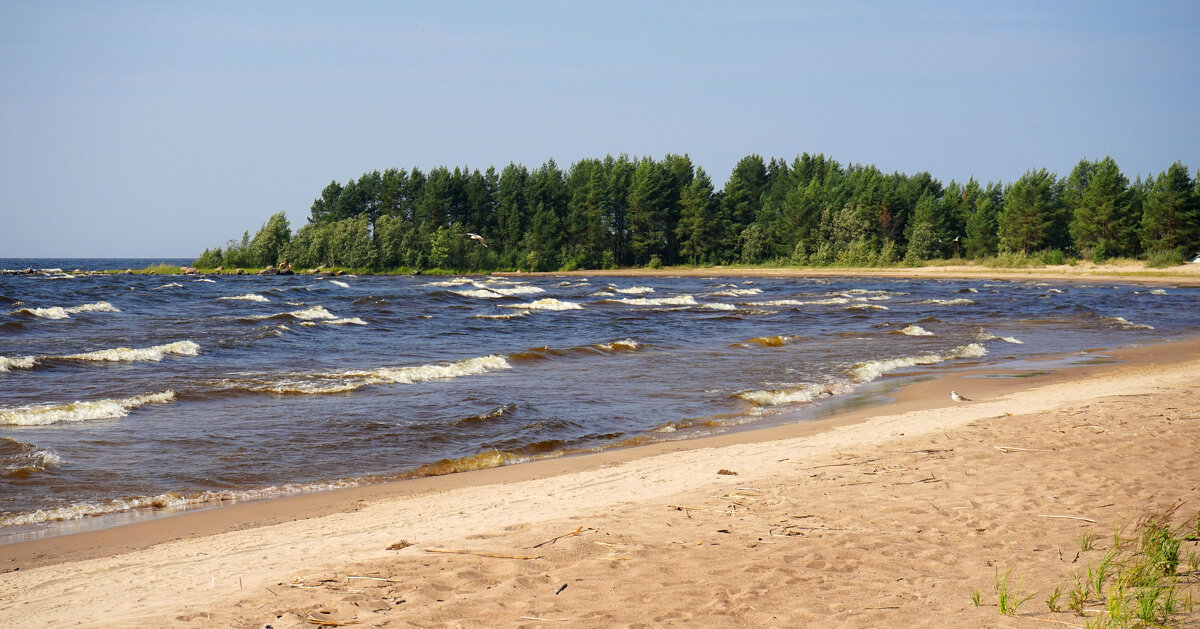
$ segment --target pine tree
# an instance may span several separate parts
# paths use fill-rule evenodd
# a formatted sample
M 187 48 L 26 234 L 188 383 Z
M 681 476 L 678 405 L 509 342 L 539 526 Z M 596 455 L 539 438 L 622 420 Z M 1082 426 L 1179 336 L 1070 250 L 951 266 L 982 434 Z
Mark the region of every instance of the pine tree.
M 1200 210 L 1196 193 L 1187 167 L 1177 161 L 1155 179 L 1144 198 L 1141 224 L 1143 248 L 1147 251 L 1170 251 L 1182 247 L 1185 254 L 1195 253 L 1186 248 L 1197 248 L 1200 237 Z

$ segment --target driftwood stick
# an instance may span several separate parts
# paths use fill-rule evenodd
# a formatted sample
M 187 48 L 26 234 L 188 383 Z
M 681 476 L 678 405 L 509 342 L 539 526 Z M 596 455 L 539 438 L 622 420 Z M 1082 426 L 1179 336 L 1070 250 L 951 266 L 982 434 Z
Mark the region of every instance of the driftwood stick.
M 563 538 L 577 536 L 585 529 L 582 525 L 573 532 L 558 536 L 535 545 L 528 548 L 535 549 L 547 544 L 551 544 Z
M 431 548 L 426 548 L 425 551 L 433 553 L 454 554 L 471 555 L 483 557 L 526 560 L 541 559 L 543 556 L 526 556 L 488 553 L 464 550 Z

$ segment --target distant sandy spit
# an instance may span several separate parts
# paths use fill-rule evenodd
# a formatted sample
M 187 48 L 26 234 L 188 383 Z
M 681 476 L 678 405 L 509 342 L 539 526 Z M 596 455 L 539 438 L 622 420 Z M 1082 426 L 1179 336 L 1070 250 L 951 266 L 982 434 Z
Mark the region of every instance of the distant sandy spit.
M 1162 268 L 1149 268 L 1140 263 L 1095 265 L 1089 262 L 1081 262 L 1074 265 L 1063 265 L 1025 268 L 996 268 L 974 265 L 955 265 L 883 268 L 824 268 L 708 267 L 676 267 L 656 270 L 644 269 L 625 269 L 540 273 L 496 273 L 507 276 L 530 275 L 627 276 L 748 277 L 870 277 L 916 279 L 973 279 L 1130 282 L 1195 286 L 1200 285 L 1200 264 L 1187 264 Z
M 1194 340 L 1119 352 L 1122 362 L 1024 379 L 960 373 L 905 388 L 895 403 L 822 423 L 787 426 L 377 487 L 240 505 L 35 543 L 0 545 L 0 626 L 171 627 L 384 627 L 905 626 L 985 627 L 1083 626 L 1087 619 L 1047 609 L 1046 598 L 1100 561 L 1116 527 L 1179 503 L 1177 519 L 1200 512 L 1200 342 Z M 1000 616 L 992 583 L 1008 570 L 1010 586 L 1032 596 L 1012 617 Z M 1094 550 L 1080 549 L 1085 532 L 1098 536 Z M 951 387 L 974 401 L 951 402 Z M 1200 552 L 1195 541 L 1185 542 L 1181 553 Z M 1198 610 L 1180 624 L 1200 623 Z

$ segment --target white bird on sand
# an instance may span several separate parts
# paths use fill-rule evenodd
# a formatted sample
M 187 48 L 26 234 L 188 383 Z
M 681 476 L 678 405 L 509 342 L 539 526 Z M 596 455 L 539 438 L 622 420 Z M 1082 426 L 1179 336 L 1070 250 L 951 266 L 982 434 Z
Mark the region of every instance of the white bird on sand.
M 483 237 L 477 234 L 473 233 L 464 233 L 459 235 L 466 236 L 481 243 L 486 249 L 488 246 Z
M 956 391 L 952 390 L 950 393 L 951 398 L 956 402 L 964 402 L 971 401 L 970 399 L 963 396 L 957 393 Z

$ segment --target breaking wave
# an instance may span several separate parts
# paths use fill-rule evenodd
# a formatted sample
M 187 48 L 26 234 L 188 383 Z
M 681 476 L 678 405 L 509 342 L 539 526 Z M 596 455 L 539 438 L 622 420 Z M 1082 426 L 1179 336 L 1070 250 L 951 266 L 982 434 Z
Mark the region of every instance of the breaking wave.
M 267 297 L 253 293 L 243 294 L 243 295 L 219 297 L 218 300 L 235 300 L 244 301 L 261 302 L 265 303 L 270 301 Z
M 17 358 L 12 358 L 0 356 L 0 372 L 7 372 L 13 369 L 30 369 L 36 365 L 36 359 L 32 356 L 28 356 Z
M 918 365 L 929 365 L 964 358 L 978 358 L 986 355 L 988 350 L 976 342 L 966 345 L 954 348 L 942 354 L 938 353 L 863 362 L 854 366 L 847 372 L 857 383 L 866 383 L 876 380 L 886 373 L 897 370 Z
M 974 300 L 966 298 L 956 298 L 954 299 L 928 299 L 918 302 L 922 304 L 951 306 L 972 305 L 976 303 Z
M 62 460 L 58 454 L 51 450 L 41 449 L 32 444 L 23 442 L 7 437 L 0 437 L 0 477 L 18 478 L 27 478 L 34 473 L 62 466 Z
M 343 288 L 349 288 L 349 284 L 345 282 L 343 282 L 339 280 L 329 280 L 329 284 L 333 284 Z
M 810 300 L 800 300 L 790 299 L 776 300 L 761 302 L 751 302 L 746 305 L 755 306 L 794 306 L 817 305 L 844 305 L 851 301 L 844 297 L 835 297 L 833 298 Z
M 17 426 L 32 426 L 103 419 L 113 419 L 127 416 L 130 411 L 147 404 L 164 404 L 172 402 L 175 398 L 175 393 L 171 390 L 119 399 L 106 399 L 90 401 L 79 401 L 63 404 L 28 406 L 0 409 L 0 425 Z
M 975 336 L 976 339 L 981 341 L 1000 340 L 1012 344 L 1023 344 L 1023 342 L 1013 337 L 1000 337 L 981 329 Z
M 553 348 L 546 346 L 530 349 L 510 354 L 508 358 L 516 362 L 528 362 L 580 355 L 635 351 L 642 346 L 634 339 L 624 339 L 605 343 L 600 343 L 578 347 L 562 348 Z
M 116 362 L 152 361 L 156 362 L 161 361 L 166 355 L 195 356 L 199 353 L 200 346 L 192 341 L 179 341 L 172 343 L 144 348 L 131 349 L 123 347 L 57 357 L 61 359 Z
M 934 336 L 934 333 L 927 330 L 916 324 L 912 324 L 902 329 L 901 332 L 906 335 L 915 336 Z
M 689 295 L 682 295 L 682 296 L 658 298 L 628 298 L 609 300 L 605 300 L 606 302 L 640 306 L 661 306 L 672 305 L 693 306 L 698 304 L 693 296 Z
M 296 483 L 249 490 L 205 491 L 186 495 L 175 492 L 169 492 L 159 495 L 117 499 L 103 502 L 91 501 L 65 506 L 0 516 L 0 527 L 27 525 L 75 520 L 145 509 L 179 510 L 194 507 L 239 502 L 360 486 L 360 481 L 352 479 L 300 484 Z
M 553 298 L 545 298 L 533 302 L 521 304 L 502 304 L 501 307 L 531 310 L 563 311 L 568 310 L 579 310 L 584 307 L 576 302 L 564 301 Z
M 239 379 L 228 379 L 215 384 L 220 388 L 241 390 L 250 392 L 284 394 L 330 394 L 354 391 L 370 385 L 409 384 L 475 375 L 511 368 L 510 364 L 503 356 L 492 355 L 444 363 L 405 367 L 384 367 L 368 370 L 357 370 L 338 372 L 299 373 L 275 380 L 250 377 Z
M 24 314 L 47 319 L 55 320 L 68 319 L 69 315 L 84 312 L 119 312 L 121 311 L 105 301 L 71 307 L 65 307 L 56 306 L 44 308 L 23 308 L 13 311 L 12 314 Z
M 1142 324 L 1129 321 L 1129 320 L 1119 316 L 1114 316 L 1110 317 L 1103 317 L 1107 320 L 1124 329 L 1137 329 L 1154 330 L 1154 327 L 1146 324 Z
M 712 293 L 709 295 L 717 297 L 751 296 L 754 295 L 761 294 L 762 290 L 758 288 L 751 288 L 747 289 L 737 288 L 731 288 Z
M 825 384 L 802 384 L 795 387 L 782 389 L 746 391 L 735 394 L 735 396 L 760 406 L 774 406 L 786 404 L 808 403 L 820 398 L 847 393 L 853 390 L 853 384 L 846 382 L 833 382 Z
M 781 347 L 802 339 L 802 337 L 794 335 L 773 335 L 775 336 L 758 337 L 732 344 L 733 347 L 749 347 L 753 345 L 765 347 Z
M 655 289 L 651 287 L 642 286 L 638 286 L 626 288 L 620 288 L 610 285 L 607 289 L 615 293 L 638 295 L 639 294 L 653 293 Z

